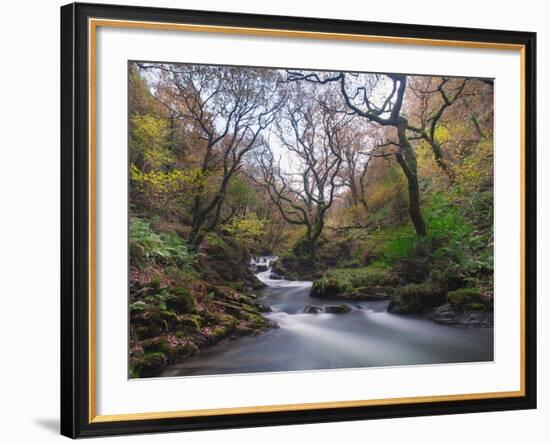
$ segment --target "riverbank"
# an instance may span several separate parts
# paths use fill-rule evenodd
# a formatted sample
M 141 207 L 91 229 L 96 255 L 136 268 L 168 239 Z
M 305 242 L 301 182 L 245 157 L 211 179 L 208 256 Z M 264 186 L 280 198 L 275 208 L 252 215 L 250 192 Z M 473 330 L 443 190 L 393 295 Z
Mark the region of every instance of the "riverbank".
M 266 287 L 257 291 L 256 302 L 265 306 L 264 317 L 277 323 L 279 327 L 251 337 L 244 337 L 231 341 L 224 341 L 182 362 L 170 365 L 163 371 L 162 376 L 180 376 L 301 370 L 395 366 L 403 365 L 491 361 L 493 357 L 493 332 L 491 328 L 452 327 L 441 325 L 419 315 L 406 315 L 394 314 L 387 311 L 390 300 L 339 300 L 310 297 L 312 283 L 307 281 L 290 281 L 282 279 L 270 279 L 271 271 L 264 271 L 257 275 Z M 335 314 L 330 307 L 345 305 L 345 310 Z
M 391 270 L 372 266 L 360 269 L 340 269 L 328 272 L 313 283 L 310 297 L 338 301 L 365 301 L 388 300 L 388 312 L 405 315 L 409 314 L 420 315 L 440 324 L 452 326 L 475 327 L 493 327 L 493 314 L 492 297 L 484 294 L 481 289 L 473 288 L 464 288 L 453 290 L 448 290 L 442 285 L 429 281 L 399 285 L 403 280 Z
M 217 236 L 206 243 L 205 253 L 195 259 L 196 264 L 189 278 L 178 284 L 166 273 L 144 279 L 141 273 L 131 273 L 131 297 L 130 314 L 131 326 L 130 377 L 176 376 L 203 371 L 201 367 L 217 354 L 255 348 L 258 341 L 268 345 L 272 339 L 284 354 L 286 368 L 279 362 L 270 362 L 265 366 L 275 370 L 346 367 L 383 365 L 387 359 L 374 355 L 347 355 L 334 348 L 340 332 L 342 341 L 357 340 L 368 350 L 374 332 L 385 336 L 385 332 L 373 330 L 374 313 L 384 314 L 383 328 L 412 327 L 422 334 L 438 332 L 441 337 L 477 333 L 454 331 L 448 329 L 487 329 L 482 334 L 487 342 L 486 333 L 492 335 L 492 310 L 480 290 L 470 289 L 443 291 L 431 282 L 401 285 L 402 280 L 393 269 L 374 265 L 355 269 L 335 269 L 324 273 L 314 282 L 284 279 L 276 270 L 278 258 L 265 256 L 251 260 Z M 481 356 L 460 350 L 459 355 L 434 355 L 424 360 L 411 356 L 388 336 L 396 352 L 404 351 L 404 355 L 395 354 L 390 359 L 392 364 L 435 363 L 442 361 L 485 360 L 489 351 L 485 346 Z M 258 362 L 251 363 L 248 359 L 265 358 L 265 354 L 252 355 L 247 351 L 245 360 L 226 363 L 234 367 L 234 372 L 248 372 L 248 366 L 258 367 Z M 313 348 L 338 361 L 318 361 L 309 366 L 301 355 L 310 353 Z M 293 354 L 293 339 L 309 342 L 310 349 L 297 349 L 301 354 Z M 422 352 L 429 353 L 428 342 L 422 336 Z M 206 370 L 226 372 L 230 369 L 224 365 Z M 317 340 L 326 341 L 326 347 L 320 349 Z M 289 351 L 283 349 L 281 342 L 289 346 Z M 381 340 L 377 345 L 386 345 Z
M 247 254 L 228 239 L 213 235 L 205 240 L 205 244 L 196 256 L 189 253 L 185 256 L 190 265 L 180 256 L 176 259 L 163 252 L 162 266 L 153 260 L 150 254 L 131 268 L 130 277 L 130 378 L 157 377 L 169 365 L 186 359 L 222 342 L 262 333 L 278 326 L 275 322 L 262 315 L 253 290 L 265 287 L 255 276 L 247 264 Z M 183 249 L 183 243 L 176 236 L 169 239 Z M 133 242 L 134 247 L 138 250 L 139 243 Z
M 188 358 L 225 340 L 230 340 L 245 336 L 255 335 L 276 327 L 276 323 L 261 315 L 252 294 L 243 294 L 222 286 L 213 286 L 197 281 L 190 291 L 182 290 L 173 295 L 161 288 L 143 287 L 140 291 L 145 298 L 157 297 L 160 301 L 152 306 L 142 301 L 134 302 L 131 307 L 132 332 L 134 339 L 130 350 L 132 377 L 150 377 L 159 375 L 168 365 Z

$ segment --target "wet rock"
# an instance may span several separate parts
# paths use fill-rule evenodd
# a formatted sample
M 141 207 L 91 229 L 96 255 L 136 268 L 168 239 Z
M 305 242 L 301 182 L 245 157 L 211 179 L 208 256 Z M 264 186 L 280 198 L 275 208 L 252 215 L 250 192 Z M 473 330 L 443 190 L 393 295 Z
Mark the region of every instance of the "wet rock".
M 167 365 L 168 363 L 167 357 L 161 352 L 153 352 L 149 353 L 143 353 L 136 356 L 133 362 L 133 369 L 137 373 L 139 373 L 139 377 L 150 377 L 158 375 Z
M 267 305 L 261 304 L 256 304 L 257 309 L 261 312 L 264 313 L 271 312 L 273 311 L 271 307 Z
M 321 306 L 309 305 L 304 308 L 302 312 L 309 314 L 314 314 L 329 313 L 338 314 L 347 313 L 352 310 L 348 305 L 344 304 L 337 305 L 333 305 Z
M 487 298 L 479 288 L 463 288 L 448 292 L 447 299 L 452 308 L 457 311 L 465 310 L 478 311 L 488 311 L 492 309 L 492 303 L 487 302 Z
M 389 300 L 391 296 L 387 293 L 373 293 L 371 294 L 367 294 L 361 295 L 358 299 L 366 301 L 380 301 Z
M 393 290 L 393 287 L 385 286 L 381 286 L 361 287 L 348 292 L 342 292 L 340 287 L 337 284 L 330 281 L 324 281 L 321 283 L 317 280 L 312 286 L 310 294 L 310 297 L 326 299 L 353 301 L 373 301 L 390 300 L 390 294 Z
M 263 272 L 268 270 L 270 268 L 267 265 L 263 264 L 257 264 L 255 268 L 256 272 L 258 273 Z
M 276 321 L 270 320 L 269 319 L 265 322 L 267 323 L 266 327 L 270 329 L 276 329 L 280 328 L 280 326 Z
M 340 304 L 338 305 L 333 305 L 325 306 L 324 308 L 324 312 L 327 313 L 331 313 L 340 314 L 347 313 L 351 311 L 351 309 L 348 305 L 344 304 Z
M 303 309 L 303 313 L 312 314 L 318 314 L 323 313 L 323 308 L 319 306 L 308 305 Z
M 270 274 L 270 279 L 275 280 L 282 280 L 283 278 L 282 276 L 277 273 L 272 271 L 271 276 Z
M 374 287 L 363 287 L 356 290 L 349 294 L 348 298 L 352 300 L 359 301 L 378 301 L 389 300 L 390 298 L 389 292 L 393 291 L 393 287 L 376 286 Z
M 493 311 L 469 310 L 456 310 L 452 304 L 447 303 L 434 309 L 429 316 L 434 322 L 445 325 L 465 327 L 474 327 L 489 328 L 493 327 L 494 321 Z
M 406 314 L 413 314 L 422 313 L 428 311 L 432 308 L 440 306 L 446 302 L 446 295 L 439 287 L 427 282 L 419 284 L 411 284 L 395 289 L 391 298 L 391 302 L 388 306 L 388 311 L 393 313 Z

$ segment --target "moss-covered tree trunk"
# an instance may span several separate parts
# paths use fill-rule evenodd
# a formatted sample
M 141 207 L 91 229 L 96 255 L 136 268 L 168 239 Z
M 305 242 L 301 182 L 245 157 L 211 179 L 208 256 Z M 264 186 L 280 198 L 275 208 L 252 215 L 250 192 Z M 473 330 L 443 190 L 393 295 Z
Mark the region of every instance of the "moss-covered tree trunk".
M 409 214 L 417 235 L 422 236 L 426 236 L 426 225 L 420 209 L 420 194 L 418 181 L 416 156 L 406 134 L 407 120 L 402 117 L 397 128 L 400 147 L 400 151 L 396 155 L 397 160 L 401 167 L 407 179 L 408 186 L 409 208 Z

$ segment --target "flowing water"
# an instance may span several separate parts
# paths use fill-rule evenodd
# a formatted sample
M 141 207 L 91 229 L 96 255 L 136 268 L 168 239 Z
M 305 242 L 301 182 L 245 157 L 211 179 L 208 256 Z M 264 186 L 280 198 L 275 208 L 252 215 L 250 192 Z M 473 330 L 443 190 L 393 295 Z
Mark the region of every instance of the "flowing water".
M 312 282 L 272 279 L 271 264 L 275 257 L 264 257 L 253 263 L 267 269 L 256 276 L 268 286 L 259 291 L 257 303 L 269 306 L 273 311 L 263 315 L 278 323 L 280 327 L 257 336 L 247 337 L 221 344 L 183 362 L 168 367 L 162 376 L 175 376 L 303 370 L 447 363 L 493 361 L 493 329 L 473 328 L 458 328 L 440 325 L 423 318 L 393 314 L 386 312 L 388 301 L 367 301 L 346 303 L 352 310 L 348 313 L 303 313 L 306 306 L 316 306 L 321 310 L 328 305 L 342 304 L 341 301 L 322 300 L 309 297 Z

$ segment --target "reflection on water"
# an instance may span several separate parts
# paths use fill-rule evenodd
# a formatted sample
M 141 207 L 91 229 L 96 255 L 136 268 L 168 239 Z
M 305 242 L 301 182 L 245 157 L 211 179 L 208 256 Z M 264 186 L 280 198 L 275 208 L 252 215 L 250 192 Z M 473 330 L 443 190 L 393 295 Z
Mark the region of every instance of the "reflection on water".
M 174 376 L 321 369 L 367 367 L 484 361 L 493 361 L 493 329 L 457 328 L 439 325 L 423 318 L 391 314 L 386 311 L 387 301 L 368 301 L 347 303 L 353 310 L 344 314 L 310 314 L 302 313 L 306 305 L 323 306 L 339 303 L 309 297 L 311 282 L 276 280 L 270 279 L 271 271 L 267 270 L 256 275 L 269 286 L 259 292 L 258 303 L 270 306 L 273 311 L 264 315 L 277 322 L 281 327 L 259 335 L 221 344 L 186 361 L 168 367 L 162 376 Z

